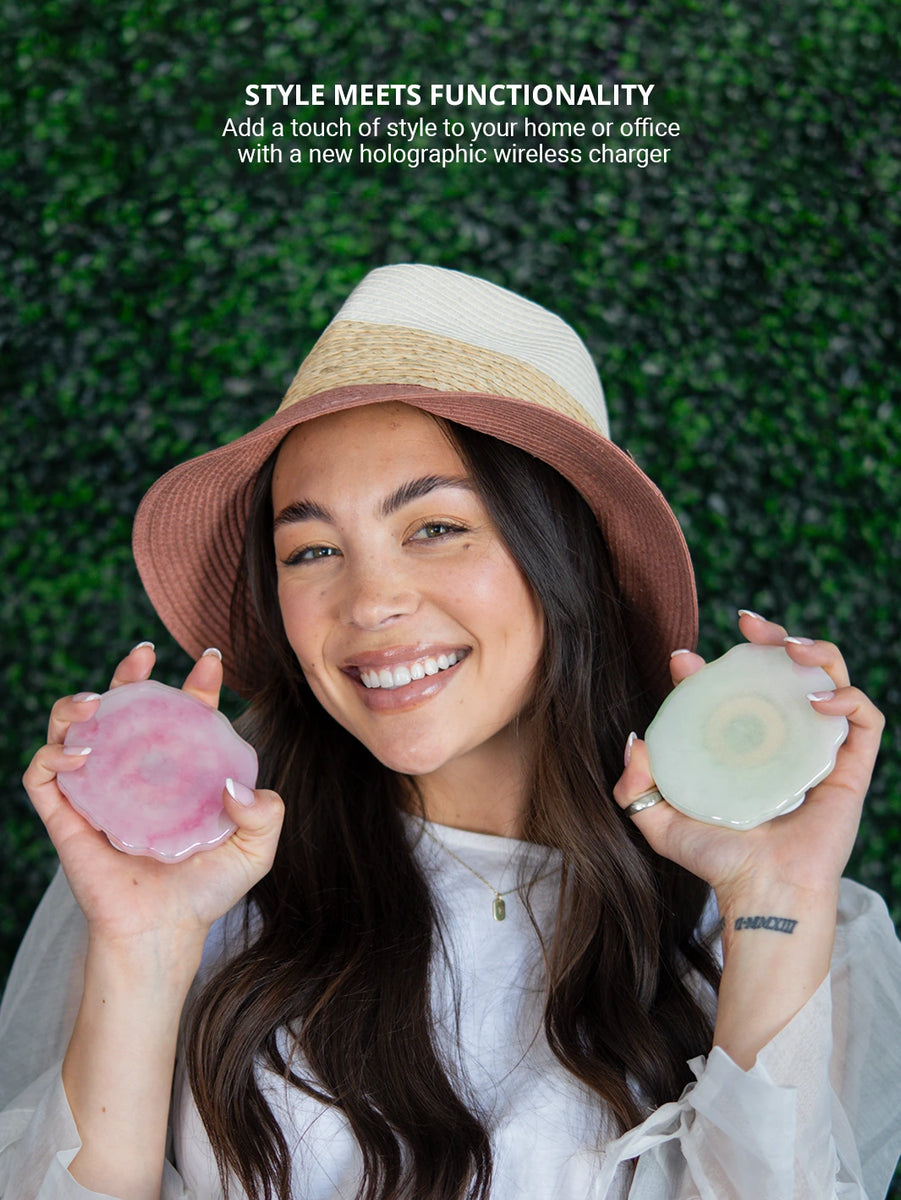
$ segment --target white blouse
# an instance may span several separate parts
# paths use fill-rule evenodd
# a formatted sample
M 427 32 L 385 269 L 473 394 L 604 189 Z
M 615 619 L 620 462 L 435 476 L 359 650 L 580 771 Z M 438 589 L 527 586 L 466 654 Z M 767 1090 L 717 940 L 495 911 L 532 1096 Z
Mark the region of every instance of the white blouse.
M 434 840 L 410 817 L 410 837 L 436 898 L 447 954 L 436 953 L 432 1002 L 447 1068 L 476 1103 L 491 1132 L 494 1157 L 492 1200 L 855 1200 L 883 1200 L 901 1148 L 901 948 L 882 899 L 859 885 L 844 880 L 831 975 L 787 1026 L 761 1052 L 753 1069 L 744 1072 L 719 1047 L 689 1063 L 695 1079 L 679 1099 L 652 1112 L 643 1123 L 617 1139 L 596 1100 L 552 1055 L 541 1028 L 542 988 L 538 939 L 516 887 L 521 860 L 549 874 L 532 891 L 532 907 L 540 928 L 551 928 L 557 888 L 554 854 L 527 843 L 430 824 Z M 81 1145 L 59 1076 L 61 1062 L 79 1003 L 86 936 L 85 923 L 60 872 L 41 902 L 15 963 L 0 1013 L 0 1200 L 108 1200 L 76 1183 L 66 1170 Z M 294 1151 L 293 1193 L 297 1200 L 351 1200 L 359 1183 L 360 1153 L 342 1115 L 259 1068 L 261 1083 Z M 167 1165 L 161 1200 L 222 1200 L 212 1152 L 179 1065 L 174 1090 L 171 1161 Z M 240 909 L 212 928 L 204 952 L 201 979 L 237 948 Z M 505 895 L 506 920 L 494 920 L 492 891 L 473 871 Z M 634 1176 L 622 1164 L 636 1157 Z

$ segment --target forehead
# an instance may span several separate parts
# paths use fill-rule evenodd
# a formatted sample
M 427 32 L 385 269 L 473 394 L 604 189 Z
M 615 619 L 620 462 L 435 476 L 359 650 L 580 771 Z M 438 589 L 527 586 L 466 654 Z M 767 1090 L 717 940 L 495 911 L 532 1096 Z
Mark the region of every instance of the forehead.
M 405 404 L 385 403 L 366 405 L 325 415 L 299 425 L 286 436 L 280 447 L 273 476 L 272 491 L 274 501 L 292 499 L 297 491 L 367 488 L 380 496 L 395 483 L 399 475 L 466 475 L 466 468 L 446 425 L 432 415 Z

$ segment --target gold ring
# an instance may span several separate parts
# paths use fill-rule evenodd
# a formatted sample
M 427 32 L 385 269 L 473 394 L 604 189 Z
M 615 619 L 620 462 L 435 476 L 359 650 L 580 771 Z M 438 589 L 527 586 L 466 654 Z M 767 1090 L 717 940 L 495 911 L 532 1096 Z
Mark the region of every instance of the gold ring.
M 625 815 L 629 817 L 633 817 L 638 813 L 656 805 L 665 799 L 657 788 L 652 788 L 647 791 L 642 793 L 623 810 Z

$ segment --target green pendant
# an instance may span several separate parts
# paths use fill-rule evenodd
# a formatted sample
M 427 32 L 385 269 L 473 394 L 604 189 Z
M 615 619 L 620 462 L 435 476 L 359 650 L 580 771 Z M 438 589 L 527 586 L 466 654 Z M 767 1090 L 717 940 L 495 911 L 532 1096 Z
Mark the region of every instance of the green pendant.
M 493 903 L 493 916 L 496 921 L 504 921 L 506 914 L 506 908 L 504 899 L 501 895 L 497 895 Z

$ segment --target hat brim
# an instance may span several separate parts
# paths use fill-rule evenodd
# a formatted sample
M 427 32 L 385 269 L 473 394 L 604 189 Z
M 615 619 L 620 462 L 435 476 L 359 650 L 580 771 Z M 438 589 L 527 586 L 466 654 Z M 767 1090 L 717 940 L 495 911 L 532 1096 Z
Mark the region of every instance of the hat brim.
M 374 403 L 401 402 L 493 436 L 522 449 L 554 467 L 576 487 L 593 510 L 606 540 L 625 607 L 625 621 L 645 686 L 660 699 L 670 688 L 669 659 L 672 648 L 695 646 L 697 634 L 697 599 L 689 552 L 676 517 L 660 491 L 630 457 L 609 440 L 576 421 L 532 401 L 475 392 L 446 392 L 419 386 L 380 384 L 344 387 L 320 392 L 282 410 L 239 439 L 173 468 L 152 486 L 139 506 L 133 529 L 133 550 L 140 576 L 155 610 L 178 643 L 194 658 L 212 644 L 221 650 L 226 683 L 243 697 L 252 696 L 261 681 L 240 676 L 230 621 L 232 597 L 243 552 L 244 533 L 255 477 L 267 458 L 294 426 L 325 414 Z M 262 630 L 250 628 L 242 634 L 252 662 L 254 645 L 263 645 Z

